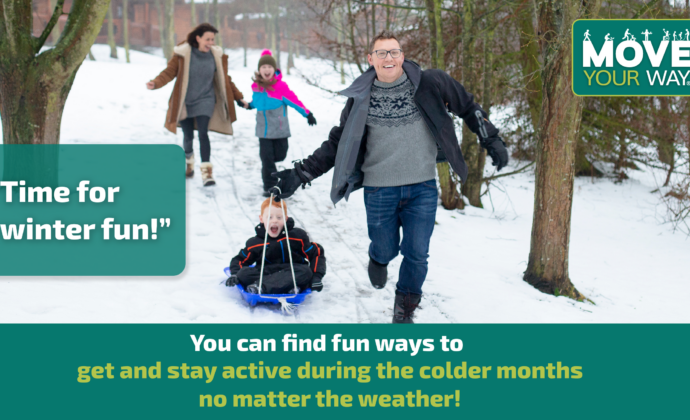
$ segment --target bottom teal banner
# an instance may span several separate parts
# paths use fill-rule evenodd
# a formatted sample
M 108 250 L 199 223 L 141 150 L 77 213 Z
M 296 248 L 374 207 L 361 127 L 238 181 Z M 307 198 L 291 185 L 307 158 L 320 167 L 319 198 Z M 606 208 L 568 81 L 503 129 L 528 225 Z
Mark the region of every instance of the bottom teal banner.
M 314 418 L 370 418 L 391 415 L 397 419 L 418 417 L 421 413 L 456 418 L 687 418 L 690 325 L 415 325 L 404 327 L 383 325 L 18 325 L 0 325 L 0 402 L 0 417 L 8 419 L 61 418 L 82 419 L 199 418 Z

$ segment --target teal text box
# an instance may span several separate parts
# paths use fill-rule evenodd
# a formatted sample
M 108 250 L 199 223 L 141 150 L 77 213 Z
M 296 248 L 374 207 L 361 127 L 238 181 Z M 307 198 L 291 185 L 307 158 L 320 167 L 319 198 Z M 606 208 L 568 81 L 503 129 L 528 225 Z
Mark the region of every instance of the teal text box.
M 577 96 L 683 96 L 690 95 L 690 20 L 625 20 L 606 19 L 602 20 L 577 20 L 572 25 L 572 89 Z
M 387 325 L 0 325 L 0 335 L 6 339 L 0 349 L 0 386 L 3 398 L 2 415 L 6 418 L 45 418 L 67 414 L 73 419 L 207 418 L 211 419 L 280 417 L 293 419 L 316 418 L 343 419 L 388 417 L 418 419 L 421 412 L 447 418 L 594 419 L 685 418 L 688 374 L 687 350 L 690 343 L 690 325 L 415 325 L 403 327 Z M 235 405 L 235 396 L 272 394 L 311 395 L 303 407 L 261 406 Z M 325 351 L 283 351 L 283 337 L 294 334 L 297 340 L 325 338 Z M 433 351 L 423 344 L 415 355 L 409 343 L 405 351 L 379 351 L 375 340 L 432 340 Z M 359 396 L 404 395 L 405 407 L 361 406 Z M 334 403 L 318 405 L 317 393 L 352 396 L 351 408 Z M 275 340 L 276 351 L 240 351 L 240 346 L 249 349 L 253 340 Z M 290 368 L 290 378 L 260 376 L 258 367 L 273 369 L 282 366 Z M 225 397 L 225 405 L 201 406 L 201 396 Z M 461 351 L 443 351 L 443 338 L 462 341 Z M 351 340 L 369 341 L 369 350 L 345 351 Z M 138 379 L 121 377 L 125 367 L 141 367 Z M 338 367 L 357 367 L 357 375 L 338 378 Z M 498 367 L 516 367 L 515 376 L 497 378 Z M 400 376 L 388 378 L 388 362 L 400 369 Z M 299 378 L 299 371 L 309 362 L 311 378 Z M 440 407 L 431 406 L 432 395 L 444 396 Z M 331 378 L 314 376 L 322 376 L 320 367 L 332 367 Z M 97 366 L 105 368 L 110 363 L 112 379 L 107 379 L 107 371 L 92 369 Z M 222 377 L 229 366 L 235 369 L 235 378 Z M 402 367 L 410 366 L 411 378 L 402 378 Z M 333 338 L 340 334 L 339 351 L 334 351 Z M 217 368 L 212 380 L 203 368 Z M 219 341 L 229 344 L 230 351 L 220 351 Z M 465 362 L 465 377 L 454 376 Z M 254 379 L 250 369 L 238 370 L 254 364 Z M 470 378 L 471 366 L 480 367 Z M 379 378 L 378 364 L 386 368 Z M 454 396 L 445 407 L 445 395 Z M 80 383 L 80 367 L 86 376 Z M 202 367 L 198 378 L 194 366 Z M 192 335 L 200 345 L 197 352 Z M 417 392 L 430 399 L 417 398 Z M 577 366 L 581 374 L 573 375 Z
M 177 145 L 2 145 L 0 149 L 0 249 L 0 275 L 23 276 L 172 276 L 180 274 L 185 269 L 185 187 L 183 150 Z

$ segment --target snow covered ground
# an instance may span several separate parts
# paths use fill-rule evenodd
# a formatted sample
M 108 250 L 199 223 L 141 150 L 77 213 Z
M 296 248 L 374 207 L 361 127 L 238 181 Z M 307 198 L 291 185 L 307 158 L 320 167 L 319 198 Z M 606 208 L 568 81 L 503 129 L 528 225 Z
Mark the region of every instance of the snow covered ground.
M 618 185 L 608 180 L 576 179 L 570 252 L 570 276 L 577 289 L 596 303 L 581 303 L 540 293 L 522 280 L 529 252 L 534 188 L 533 174 L 527 173 L 502 178 L 484 199 L 486 209 L 469 208 L 463 213 L 439 209 L 432 243 L 424 299 L 415 319 L 421 323 L 619 323 L 690 322 L 690 275 L 688 271 L 690 240 L 660 222 L 662 209 L 656 195 L 649 193 L 656 187 L 649 173 L 635 172 L 630 180 Z M 329 263 L 324 292 L 311 295 L 294 316 L 284 316 L 273 306 L 248 307 L 236 290 L 218 284 L 225 280 L 222 270 L 253 233 L 262 199 L 258 142 L 254 136 L 255 112 L 239 109 L 234 137 L 211 134 L 212 154 L 217 186 L 203 189 L 199 174 L 187 181 L 187 269 L 176 278 L 0 278 L 0 323 L 65 323 L 306 322 L 390 323 L 395 285 L 401 256 L 392 261 L 389 271 L 393 278 L 383 291 L 371 288 L 366 272 L 368 240 L 362 192 L 334 208 L 329 199 L 330 172 L 288 200 L 290 215 L 324 247 Z M 86 61 L 79 71 L 65 109 L 61 136 L 63 144 L 92 143 L 181 144 L 183 134 L 172 135 L 162 127 L 173 83 L 157 91 L 147 91 L 144 84 L 166 66 L 162 57 L 131 51 L 131 64 L 125 64 L 122 49 L 119 60 L 110 59 L 107 45 L 93 46 L 97 62 Z M 295 74 L 284 79 L 314 114 L 319 124 L 313 128 L 295 112 L 290 113 L 292 135 L 287 161 L 306 157 L 325 139 L 331 127 L 336 124 L 345 100 L 305 82 Z M 340 78 L 328 61 L 296 59 L 297 70 L 329 90 L 341 90 Z M 260 51 L 250 51 L 247 68 L 243 68 L 241 50 L 229 50 L 231 78 L 246 96 L 250 95 L 251 78 Z

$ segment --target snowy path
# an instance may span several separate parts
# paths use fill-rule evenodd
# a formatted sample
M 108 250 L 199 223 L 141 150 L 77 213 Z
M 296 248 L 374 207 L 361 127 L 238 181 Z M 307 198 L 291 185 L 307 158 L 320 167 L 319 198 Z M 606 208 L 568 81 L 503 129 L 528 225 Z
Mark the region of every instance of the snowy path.
M 576 179 L 570 254 L 570 276 L 577 288 L 597 304 L 581 303 L 540 293 L 521 280 L 529 252 L 534 190 L 533 174 L 527 173 L 501 179 L 484 200 L 486 210 L 470 208 L 464 213 L 439 210 L 431 245 L 429 274 L 424 287 L 425 295 L 416 319 L 419 323 L 606 322 L 690 322 L 688 260 L 690 240 L 659 223 L 659 208 L 648 173 L 633 173 L 634 179 L 618 186 L 607 180 Z M 222 270 L 253 233 L 261 201 L 260 159 L 254 130 L 255 112 L 239 109 L 234 137 L 210 134 L 216 187 L 202 188 L 198 166 L 195 177 L 187 181 L 187 269 L 176 278 L 0 278 L 0 322 L 143 322 L 389 323 L 400 256 L 389 265 L 389 283 L 384 290 L 373 290 L 367 276 L 367 250 L 369 245 L 362 192 L 353 193 L 350 201 L 333 206 L 329 198 L 332 173 L 327 174 L 287 200 L 289 214 L 324 248 L 329 262 L 324 291 L 310 295 L 294 316 L 284 316 L 276 306 L 248 307 L 237 291 L 218 284 L 225 280 Z M 64 112 L 62 143 L 90 143 L 181 144 L 181 132 L 174 136 L 162 128 L 172 84 L 156 91 L 147 91 L 143 84 L 164 68 L 163 58 L 132 51 L 132 65 L 108 59 L 108 46 L 96 45 L 93 49 L 98 61 L 83 63 Z M 291 75 L 284 79 L 317 118 L 318 125 L 312 128 L 295 112 L 289 113 L 292 135 L 288 157 L 281 165 L 289 168 L 291 160 L 307 157 L 327 136 L 331 127 L 337 123 L 344 101 Z M 325 61 L 296 59 L 297 67 L 330 90 L 340 90 L 339 77 Z M 230 51 L 230 76 L 248 97 L 253 66 L 258 61 L 258 51 L 250 53 L 248 69 L 240 66 L 241 51 Z

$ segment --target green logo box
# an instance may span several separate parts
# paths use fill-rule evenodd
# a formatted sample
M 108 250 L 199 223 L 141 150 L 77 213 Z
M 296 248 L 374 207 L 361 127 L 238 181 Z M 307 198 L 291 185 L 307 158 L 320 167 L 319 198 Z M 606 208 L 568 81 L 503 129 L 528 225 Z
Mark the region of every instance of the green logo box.
M 690 95 L 690 20 L 576 20 L 572 27 L 572 89 L 577 96 L 683 96 Z
M 98 419 L 202 418 L 206 419 L 287 418 L 369 419 L 374 418 L 418 419 L 421 413 L 452 419 L 687 419 L 689 325 L 414 325 L 257 325 L 241 324 L 131 325 L 0 325 L 0 336 L 6 338 L 0 348 L 0 384 L 3 419 L 34 419 L 43 418 Z M 301 340 L 323 340 L 325 351 L 309 350 L 305 342 L 301 351 L 284 351 L 284 337 L 293 338 L 298 350 Z M 376 340 L 394 341 L 398 350 L 379 351 Z M 450 351 L 443 351 L 443 336 Z M 338 351 L 334 350 L 334 338 L 338 338 Z M 331 398 L 317 399 L 319 392 Z M 418 345 L 416 353 L 409 341 Z
M 180 274 L 185 268 L 186 213 L 185 204 L 184 151 L 177 145 L 1 145 L 0 153 L 0 275 L 9 276 L 172 276 Z

